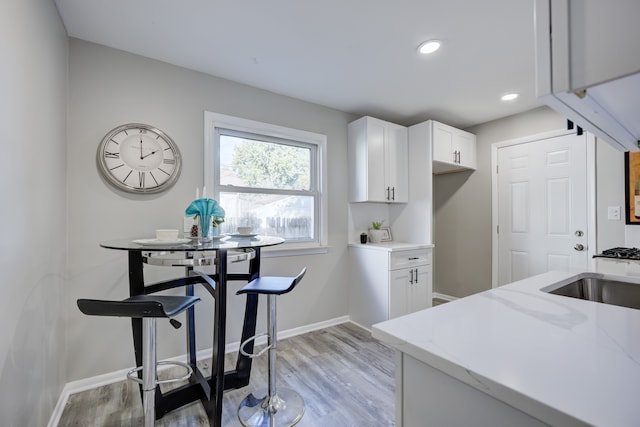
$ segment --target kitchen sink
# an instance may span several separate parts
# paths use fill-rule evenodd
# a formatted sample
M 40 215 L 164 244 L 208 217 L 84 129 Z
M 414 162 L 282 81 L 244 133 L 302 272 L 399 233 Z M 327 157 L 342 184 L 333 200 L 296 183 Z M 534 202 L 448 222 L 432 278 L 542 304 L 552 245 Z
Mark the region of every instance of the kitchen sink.
M 547 290 L 549 287 L 542 289 L 552 294 L 592 301 L 636 309 L 640 309 L 640 284 L 604 279 L 596 275 L 592 276 L 586 276 L 580 279 L 552 290 Z

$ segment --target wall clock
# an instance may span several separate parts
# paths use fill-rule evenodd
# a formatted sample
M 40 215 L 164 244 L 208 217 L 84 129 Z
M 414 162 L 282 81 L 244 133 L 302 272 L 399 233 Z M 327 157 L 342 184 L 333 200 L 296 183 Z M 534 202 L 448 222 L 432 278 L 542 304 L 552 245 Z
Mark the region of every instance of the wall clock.
M 145 124 L 132 123 L 120 126 L 108 132 L 100 143 L 97 154 L 97 160 L 98 168 L 107 181 L 118 189 L 134 193 L 155 193 L 163 191 L 172 186 L 178 178 L 181 168 L 181 157 L 177 145 L 168 135 L 156 128 Z

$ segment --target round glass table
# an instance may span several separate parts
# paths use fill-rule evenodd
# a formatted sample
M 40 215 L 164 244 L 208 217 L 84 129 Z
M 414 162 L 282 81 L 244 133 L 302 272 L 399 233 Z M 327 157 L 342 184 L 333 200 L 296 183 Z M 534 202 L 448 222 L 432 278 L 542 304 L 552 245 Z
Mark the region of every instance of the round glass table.
M 190 239 L 181 239 L 174 241 L 159 241 L 155 239 L 123 239 L 100 242 L 100 246 L 107 249 L 128 251 L 129 287 L 130 295 L 148 294 L 183 287 L 187 295 L 194 295 L 194 286 L 200 285 L 213 296 L 214 323 L 211 368 L 212 376 L 204 376 L 196 365 L 195 318 L 193 307 L 187 311 L 187 351 L 188 361 L 194 372 L 188 384 L 163 393 L 156 389 L 156 420 L 173 410 L 197 400 L 201 401 L 209 417 L 209 425 L 221 427 L 222 407 L 222 397 L 225 390 L 248 386 L 252 360 L 239 352 L 235 369 L 224 372 L 224 360 L 226 337 L 227 281 L 251 281 L 260 276 L 260 248 L 278 245 L 285 241 L 281 237 L 259 236 L 247 237 L 229 237 L 217 238 L 205 243 Z M 185 267 L 185 277 L 146 285 L 144 278 L 144 264 L 152 265 Z M 257 295 L 247 294 L 242 332 L 239 342 L 243 342 L 255 335 L 258 300 Z M 132 319 L 132 327 L 136 365 L 142 366 L 142 319 Z M 228 273 L 227 268 L 229 262 L 249 261 L 248 271 L 244 273 Z M 202 266 L 215 266 L 215 274 L 208 274 L 193 268 Z M 253 340 L 244 347 L 247 353 L 253 353 Z

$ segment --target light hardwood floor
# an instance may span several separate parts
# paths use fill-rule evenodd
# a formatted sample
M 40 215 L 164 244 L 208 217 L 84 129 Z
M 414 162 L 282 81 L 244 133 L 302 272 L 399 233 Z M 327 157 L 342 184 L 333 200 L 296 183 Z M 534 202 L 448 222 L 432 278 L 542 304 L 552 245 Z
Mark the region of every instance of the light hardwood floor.
M 343 324 L 278 341 L 278 385 L 297 390 L 303 397 L 306 404 L 306 411 L 298 427 L 336 427 L 349 426 L 386 427 L 394 425 L 394 350 L 372 338 L 369 332 L 351 323 Z M 137 385 L 130 381 L 123 381 L 71 395 L 65 407 L 58 426 L 106 426 L 110 427 L 131 426 L 142 426 L 142 410 Z M 228 427 L 240 426 L 236 413 L 238 404 L 250 392 L 267 385 L 266 368 L 268 359 L 265 354 L 254 360 L 250 385 L 241 389 L 225 392 L 223 410 L 223 426 Z M 208 426 L 206 415 L 200 404 L 195 403 L 171 412 L 156 422 L 156 426 Z M 228 355 L 225 362 L 230 367 L 235 365 L 235 355 Z

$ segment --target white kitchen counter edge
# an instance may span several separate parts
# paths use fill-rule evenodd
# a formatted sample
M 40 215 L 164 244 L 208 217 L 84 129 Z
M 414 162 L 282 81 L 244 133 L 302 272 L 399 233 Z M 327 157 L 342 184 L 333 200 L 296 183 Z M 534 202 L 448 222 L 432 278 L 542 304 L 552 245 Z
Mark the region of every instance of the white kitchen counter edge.
M 550 425 L 594 425 L 623 426 L 638 425 L 640 418 L 640 345 L 640 311 L 548 294 L 539 290 L 555 283 L 570 283 L 579 273 L 553 271 L 395 319 L 373 325 L 372 332 L 374 337 L 409 355 Z M 595 260 L 589 271 L 640 283 L 640 263 Z

